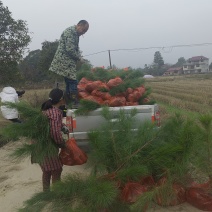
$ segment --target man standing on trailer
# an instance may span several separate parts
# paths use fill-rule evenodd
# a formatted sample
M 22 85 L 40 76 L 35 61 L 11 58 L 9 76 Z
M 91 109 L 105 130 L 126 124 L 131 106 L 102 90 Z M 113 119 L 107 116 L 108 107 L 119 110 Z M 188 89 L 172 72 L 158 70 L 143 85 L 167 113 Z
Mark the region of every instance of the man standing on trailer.
M 76 108 L 78 104 L 78 93 L 77 86 L 78 82 L 76 76 L 76 66 L 78 61 L 82 61 L 83 60 L 79 49 L 79 37 L 84 34 L 86 33 L 89 28 L 89 23 L 85 20 L 80 20 L 77 25 L 72 26 L 64 30 L 60 38 L 58 47 L 52 62 L 49 70 L 55 73 L 64 77 L 66 85 L 66 92 L 70 99 L 71 99 L 72 105 L 72 106 Z

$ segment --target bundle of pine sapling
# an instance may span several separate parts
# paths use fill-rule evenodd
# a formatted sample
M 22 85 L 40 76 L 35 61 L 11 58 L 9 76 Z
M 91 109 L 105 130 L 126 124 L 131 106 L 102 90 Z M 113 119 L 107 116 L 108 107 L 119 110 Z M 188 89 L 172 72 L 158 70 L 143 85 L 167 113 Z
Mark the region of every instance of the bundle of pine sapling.
M 142 72 L 138 71 L 128 70 L 130 71 L 116 70 L 108 71 L 103 69 L 99 69 L 93 72 L 84 72 L 84 75 L 81 73 L 79 80 L 78 88 L 79 92 L 79 98 L 84 102 L 81 105 L 81 110 L 85 109 L 86 110 L 91 110 L 87 104 L 89 102 L 93 102 L 96 104 L 96 108 L 103 106 L 115 107 L 130 106 L 149 104 L 154 104 L 155 102 L 154 100 L 150 100 L 148 97 L 151 92 L 150 88 L 146 88 L 144 84 L 145 83 Z
M 48 156 L 49 157 L 53 156 L 53 155 L 57 154 L 57 149 L 51 140 L 50 133 L 48 118 L 42 113 L 40 109 L 32 107 L 31 105 L 25 102 L 21 102 L 17 103 L 7 103 L 5 104 L 7 107 L 16 108 L 19 112 L 22 122 L 23 123 L 17 124 L 11 123 L 1 129 L 1 133 L 4 138 L 10 140 L 16 141 L 22 137 L 27 138 L 27 142 L 24 143 L 18 148 L 13 152 L 12 156 L 16 158 L 23 158 L 29 156 L 33 156 L 35 161 L 39 163 L 43 161 L 44 157 Z

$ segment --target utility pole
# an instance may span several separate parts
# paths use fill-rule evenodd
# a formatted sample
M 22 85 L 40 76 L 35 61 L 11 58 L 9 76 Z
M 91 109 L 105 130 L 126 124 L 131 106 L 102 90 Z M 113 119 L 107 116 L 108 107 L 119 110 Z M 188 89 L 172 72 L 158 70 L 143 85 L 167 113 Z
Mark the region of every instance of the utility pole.
M 110 68 L 112 69 L 111 61 L 110 50 L 108 50 L 109 56 Z

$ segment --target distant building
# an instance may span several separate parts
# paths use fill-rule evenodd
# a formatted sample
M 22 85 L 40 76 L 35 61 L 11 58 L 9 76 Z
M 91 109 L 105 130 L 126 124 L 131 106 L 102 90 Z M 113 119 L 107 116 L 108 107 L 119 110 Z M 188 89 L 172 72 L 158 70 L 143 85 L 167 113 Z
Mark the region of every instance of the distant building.
M 163 76 L 170 76 L 183 74 L 183 67 L 172 67 L 170 68 L 166 71 L 164 72 Z
M 196 56 L 191 58 L 190 58 L 185 62 L 187 63 L 183 64 L 183 70 L 184 74 L 188 74 L 201 73 L 205 73 L 209 72 L 209 59 L 203 56 Z

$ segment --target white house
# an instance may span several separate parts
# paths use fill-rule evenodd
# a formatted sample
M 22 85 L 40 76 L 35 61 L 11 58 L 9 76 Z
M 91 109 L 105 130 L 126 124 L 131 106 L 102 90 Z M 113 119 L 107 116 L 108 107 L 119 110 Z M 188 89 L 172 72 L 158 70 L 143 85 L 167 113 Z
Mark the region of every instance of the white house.
M 184 74 L 188 74 L 201 73 L 205 73 L 209 72 L 209 59 L 203 56 L 194 56 L 196 57 L 189 58 L 183 66 L 183 70 Z

